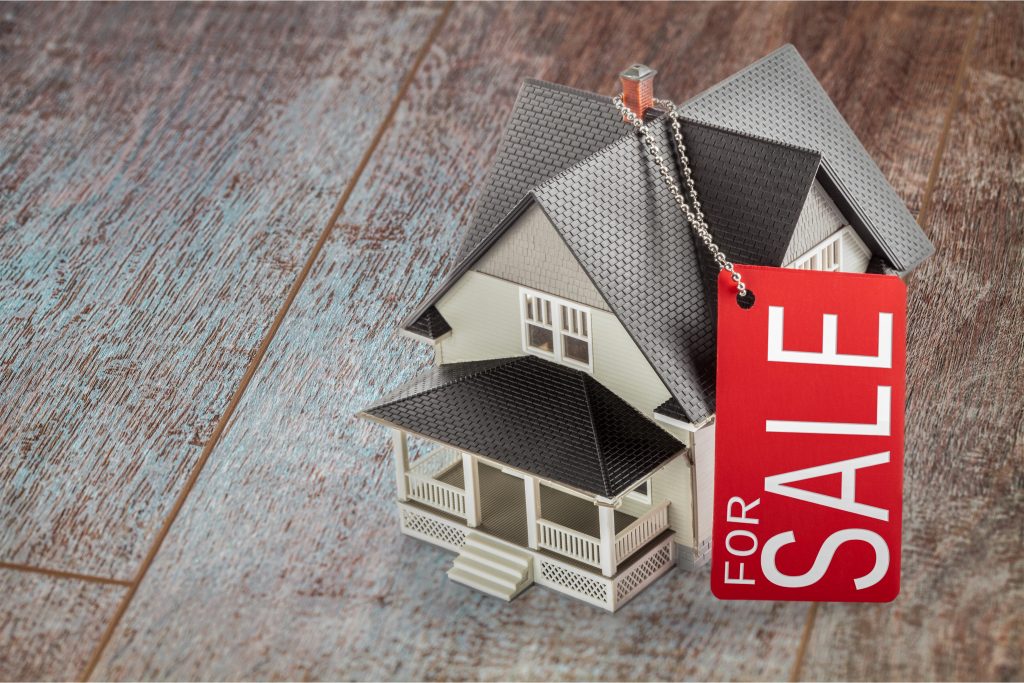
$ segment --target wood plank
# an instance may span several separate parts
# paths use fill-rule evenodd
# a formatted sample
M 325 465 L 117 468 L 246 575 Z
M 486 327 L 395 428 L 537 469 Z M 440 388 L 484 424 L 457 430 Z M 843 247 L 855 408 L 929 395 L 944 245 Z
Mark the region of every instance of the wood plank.
M 127 579 L 135 572 L 219 420 L 305 260 L 441 8 L 391 5 L 21 5 L 6 6 L 0 37 L 0 126 L 4 130 L 0 159 L 0 443 L 13 445 L 0 454 L 0 560 Z
M 827 5 L 461 5 L 456 6 L 308 280 L 189 500 L 94 672 L 96 679 L 181 678 L 530 679 L 781 678 L 789 675 L 805 623 L 806 606 L 789 604 L 723 604 L 710 596 L 707 573 L 671 572 L 614 616 L 537 587 L 508 605 L 451 583 L 443 577 L 453 555 L 400 535 L 393 503 L 394 480 L 386 432 L 351 415 L 429 361 L 424 348 L 396 337 L 394 325 L 448 266 L 447 254 L 457 243 L 522 77 L 538 77 L 611 93 L 621 66 L 643 59 L 660 68 L 658 91 L 682 99 L 791 39 L 816 68 L 835 57 L 834 41 L 863 45 L 858 64 L 831 70 L 826 87 L 844 83 L 841 111 L 856 98 L 872 98 L 878 108 L 903 89 L 940 92 L 952 86 L 969 9 L 891 5 L 861 8 Z M 935 148 L 941 129 L 941 103 L 924 102 L 933 118 L 915 114 L 884 130 L 850 117 L 855 130 L 868 129 L 868 147 L 893 145 L 892 159 L 903 159 L 902 149 Z M 925 175 L 931 157 L 888 169 Z
M 1024 508 L 1024 343 L 1024 324 L 1020 294 L 1024 281 L 1024 139 L 1020 136 L 1024 114 L 1024 43 L 1024 6 L 1014 3 L 988 5 L 965 78 L 965 91 L 951 127 L 927 222 L 938 252 L 917 274 L 910 292 L 912 351 L 909 366 L 902 594 L 893 603 L 880 606 L 820 605 L 802 671 L 808 681 L 829 677 L 852 680 L 1020 680 L 1024 675 L 1024 540 L 1021 515 Z
M 92 653 L 96 643 L 126 590 L 124 586 L 113 585 L 8 569 L 0 569 L 0 594 L 4 595 L 0 632 L 0 680 L 69 680 L 77 676 Z

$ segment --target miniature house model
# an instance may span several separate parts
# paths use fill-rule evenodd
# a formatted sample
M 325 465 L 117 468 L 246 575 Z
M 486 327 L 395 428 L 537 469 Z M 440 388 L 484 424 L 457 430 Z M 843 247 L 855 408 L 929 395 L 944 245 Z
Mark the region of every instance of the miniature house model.
M 714 458 L 716 265 L 698 242 L 656 171 L 634 129 L 622 121 L 609 97 L 530 80 L 521 89 L 465 242 L 448 277 L 402 323 L 403 332 L 433 346 L 437 364 L 360 414 L 392 429 L 399 514 L 402 532 L 457 553 L 449 578 L 508 600 L 534 583 L 614 611 L 675 565 L 699 566 L 709 558 Z M 907 273 L 931 253 L 932 246 L 793 47 L 787 45 L 681 106 L 683 135 L 708 225 L 718 245 L 736 263 L 854 272 Z M 622 74 L 626 103 L 651 124 L 663 150 L 672 144 L 661 112 L 649 108 L 654 71 L 637 66 Z

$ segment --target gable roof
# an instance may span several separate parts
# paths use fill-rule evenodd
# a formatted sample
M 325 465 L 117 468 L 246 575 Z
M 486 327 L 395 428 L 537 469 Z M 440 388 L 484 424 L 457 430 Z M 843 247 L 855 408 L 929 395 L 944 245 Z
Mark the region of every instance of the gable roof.
M 586 373 L 530 356 L 442 365 L 426 371 L 365 412 L 371 418 L 420 434 L 458 449 L 470 451 L 530 473 L 608 498 L 616 497 L 683 449 L 683 445 Z
M 517 205 L 529 191 L 549 178 L 627 134 L 633 128 L 616 114 L 610 98 L 556 84 L 530 79 L 523 83 L 504 132 L 502 141 L 475 209 L 475 214 L 456 258 L 456 262 L 462 261 Z
M 404 329 L 432 338 L 449 329 L 434 305 L 534 200 L 538 202 L 691 421 L 699 422 L 714 412 L 714 334 L 717 267 L 701 244 L 696 251 L 685 220 L 651 171 L 642 167 L 642 147 L 631 127 L 620 120 L 609 98 L 531 79 L 523 85 L 454 268 L 442 285 L 401 324 Z M 800 211 L 786 219 L 796 197 L 802 202 L 810 188 L 803 183 L 804 172 L 813 164 L 826 190 L 874 254 L 875 270 L 908 272 L 933 251 L 933 247 L 794 48 L 788 44 L 682 105 L 685 138 L 699 195 L 716 242 L 733 262 L 779 266 Z M 644 188 L 625 197 L 620 191 L 633 181 Z M 746 153 L 757 147 L 770 155 L 760 160 Z M 655 126 L 663 148 L 669 143 L 662 126 Z M 793 149 L 792 144 L 821 152 Z M 782 168 L 782 178 L 770 177 Z
M 714 413 L 715 331 L 714 285 L 718 270 L 698 243 L 637 136 L 629 134 L 539 185 L 511 210 L 497 227 L 485 235 L 432 295 L 402 325 L 409 330 L 501 236 L 531 202 L 536 201 L 660 378 L 695 423 Z M 682 130 L 702 205 L 709 222 L 714 221 L 716 241 L 738 261 L 760 265 L 780 265 L 820 161 L 816 153 L 684 120 Z M 670 138 L 666 120 L 653 122 L 653 132 L 661 148 L 669 150 Z M 615 116 L 610 100 L 605 115 Z
M 822 167 L 827 180 L 826 189 L 874 253 L 881 253 L 898 271 L 909 272 L 934 252 L 934 248 L 903 203 L 794 47 L 787 44 L 680 106 L 682 112 L 693 119 L 747 133 L 818 150 L 822 153 Z

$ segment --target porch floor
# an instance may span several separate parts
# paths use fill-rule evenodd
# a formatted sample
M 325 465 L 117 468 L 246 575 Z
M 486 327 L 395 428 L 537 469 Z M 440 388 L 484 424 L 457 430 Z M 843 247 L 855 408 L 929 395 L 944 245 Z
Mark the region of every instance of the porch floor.
M 481 512 L 480 530 L 516 545 L 528 546 L 528 539 L 524 484 L 521 478 L 506 473 L 495 467 L 479 462 Z M 597 507 L 590 501 L 542 485 L 540 489 L 541 495 L 541 515 L 543 519 L 595 537 L 600 535 Z M 457 465 L 435 477 L 441 481 L 460 488 L 464 488 L 463 468 Z M 615 530 L 617 534 L 637 518 L 615 510 Z

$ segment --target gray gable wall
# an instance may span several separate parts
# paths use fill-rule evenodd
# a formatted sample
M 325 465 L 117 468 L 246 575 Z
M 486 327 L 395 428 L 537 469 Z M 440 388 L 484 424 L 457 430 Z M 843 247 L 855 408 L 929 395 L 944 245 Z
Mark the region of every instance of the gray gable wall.
M 842 214 L 820 184 L 815 181 L 802 209 L 791 241 L 782 262 L 784 264 L 790 263 L 833 234 L 842 227 L 851 224 Z
M 473 270 L 506 280 L 598 309 L 610 310 L 606 302 L 553 227 L 539 206 L 533 205 L 525 211 L 507 231 L 476 263 Z
M 531 79 L 523 83 L 503 135 L 503 139 L 476 207 L 473 219 L 456 258 L 457 262 L 464 260 L 473 250 L 517 205 L 529 191 L 549 178 L 601 149 L 630 132 L 632 127 L 622 121 L 609 97 Z

